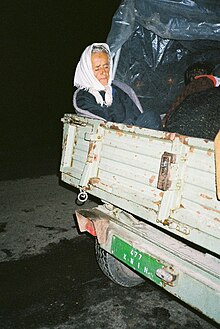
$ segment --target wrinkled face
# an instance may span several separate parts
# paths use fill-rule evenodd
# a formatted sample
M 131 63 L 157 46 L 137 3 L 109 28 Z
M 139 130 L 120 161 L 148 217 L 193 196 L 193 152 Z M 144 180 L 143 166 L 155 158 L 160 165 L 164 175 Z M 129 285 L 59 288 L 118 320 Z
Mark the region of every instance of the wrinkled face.
M 110 72 L 108 56 L 105 52 L 101 52 L 99 53 L 93 53 L 91 54 L 91 58 L 92 68 L 94 75 L 103 86 L 105 86 L 108 84 L 109 76 L 109 70 Z

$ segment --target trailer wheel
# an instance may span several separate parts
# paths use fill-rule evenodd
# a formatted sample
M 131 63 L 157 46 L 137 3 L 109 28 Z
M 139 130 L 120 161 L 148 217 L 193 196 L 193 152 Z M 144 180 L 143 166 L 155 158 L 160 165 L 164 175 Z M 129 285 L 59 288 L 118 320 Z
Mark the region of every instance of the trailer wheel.
M 95 243 L 95 248 L 97 263 L 98 261 L 99 266 L 104 274 L 115 283 L 124 287 L 133 287 L 140 284 L 146 281 L 142 278 L 132 270 L 110 254 L 108 252 L 101 248 L 96 238 Z

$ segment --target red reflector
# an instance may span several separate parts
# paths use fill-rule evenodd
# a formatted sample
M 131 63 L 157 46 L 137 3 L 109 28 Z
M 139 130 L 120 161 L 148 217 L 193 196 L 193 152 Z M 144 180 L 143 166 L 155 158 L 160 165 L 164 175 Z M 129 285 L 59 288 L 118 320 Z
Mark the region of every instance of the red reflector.
M 91 235 L 96 236 L 96 233 L 95 228 L 93 222 L 89 220 L 86 224 L 85 227 L 86 231 L 91 234 Z

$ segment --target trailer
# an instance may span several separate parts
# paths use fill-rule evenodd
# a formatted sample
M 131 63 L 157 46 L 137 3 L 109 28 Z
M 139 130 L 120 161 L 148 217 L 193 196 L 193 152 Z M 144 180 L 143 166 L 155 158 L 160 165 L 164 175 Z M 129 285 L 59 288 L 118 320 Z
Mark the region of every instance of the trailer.
M 77 210 L 76 215 L 80 231 L 86 231 L 96 237 L 96 252 L 98 263 L 105 274 L 116 283 L 129 287 L 141 283 L 146 277 L 214 320 L 220 323 L 220 262 L 219 258 L 220 246 L 220 203 L 216 197 L 214 143 L 210 141 L 141 128 L 80 117 L 72 114 L 66 114 L 63 119 L 64 129 L 61 168 L 61 180 L 79 189 L 78 200 L 85 203 L 90 193 L 103 201 L 97 208 Z
M 89 233 L 94 236 L 96 256 L 100 267 L 107 277 L 117 284 L 127 287 L 132 287 L 149 280 L 220 324 L 220 203 L 217 190 L 215 147 L 214 141 L 165 131 L 159 131 L 89 118 L 67 112 L 62 119 L 63 129 L 62 155 L 60 168 L 62 181 L 78 189 L 78 200 L 84 204 L 91 194 L 101 201 L 97 207 L 90 209 L 80 209 L 75 212 L 80 231 Z M 114 74 L 117 79 L 130 85 L 136 93 L 143 106 L 152 106 L 163 115 L 166 104 L 170 103 L 181 88 L 183 72 L 191 60 L 202 58 L 214 58 L 216 62 L 220 61 L 220 30 L 217 16 L 220 11 L 220 4 L 213 7 L 206 1 L 159 1 L 123 1 L 113 19 L 113 24 L 107 40 L 114 56 Z M 144 53 L 144 61 L 140 60 L 140 53 Z M 201 50 L 198 55 L 198 42 Z M 157 87 L 158 79 L 161 88 Z M 128 62 L 133 64 L 127 68 Z M 126 53 L 129 60 L 125 61 Z

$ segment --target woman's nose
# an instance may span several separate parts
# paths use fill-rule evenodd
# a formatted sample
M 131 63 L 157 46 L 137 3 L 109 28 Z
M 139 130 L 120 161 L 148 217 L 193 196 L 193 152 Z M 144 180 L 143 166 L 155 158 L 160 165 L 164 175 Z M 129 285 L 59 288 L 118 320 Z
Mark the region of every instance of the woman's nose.
M 103 75 L 107 74 L 106 73 L 104 66 L 102 69 L 101 67 L 101 72 L 99 72 Z

